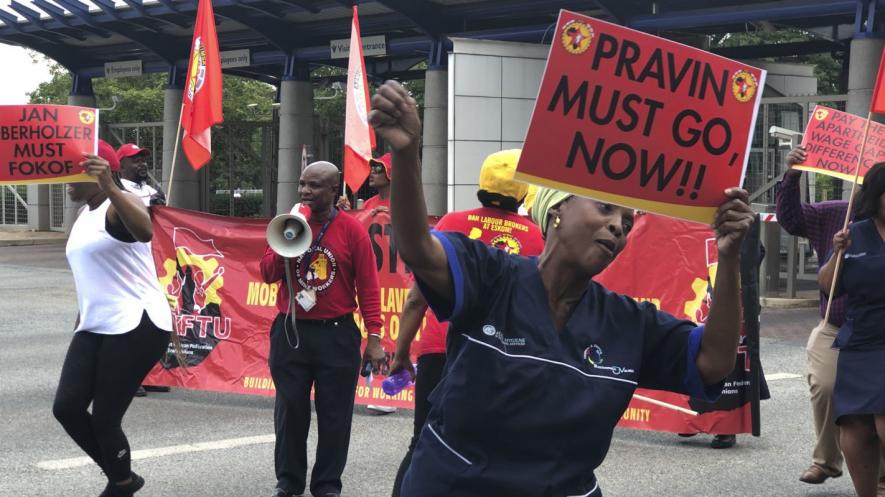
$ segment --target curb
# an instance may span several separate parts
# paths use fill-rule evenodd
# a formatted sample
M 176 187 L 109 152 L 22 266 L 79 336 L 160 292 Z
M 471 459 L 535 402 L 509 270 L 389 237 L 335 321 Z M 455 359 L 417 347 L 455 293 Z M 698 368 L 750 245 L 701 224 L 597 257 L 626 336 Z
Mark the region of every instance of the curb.
M 818 308 L 820 301 L 817 299 L 809 299 L 795 298 L 791 299 L 787 298 L 780 298 L 764 297 L 760 299 L 761 301 L 761 306 L 766 308 L 789 309 L 812 308 Z
M 47 239 L 31 239 L 9 240 L 0 240 L 0 247 L 21 246 L 50 245 L 53 244 L 62 244 L 66 243 L 66 238 L 49 238 Z

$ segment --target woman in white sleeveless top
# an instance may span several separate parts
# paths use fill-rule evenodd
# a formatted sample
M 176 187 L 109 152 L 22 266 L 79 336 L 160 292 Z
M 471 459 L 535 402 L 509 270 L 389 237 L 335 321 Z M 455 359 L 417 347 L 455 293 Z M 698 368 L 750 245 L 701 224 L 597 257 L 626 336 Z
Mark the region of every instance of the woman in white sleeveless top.
M 104 141 L 99 141 L 99 156 L 87 155 L 81 164 L 98 182 L 68 184 L 67 192 L 72 201 L 85 203 L 72 229 L 65 251 L 76 283 L 79 312 L 72 339 L 64 364 L 53 407 L 53 413 L 73 440 L 97 463 L 108 477 L 108 484 L 99 497 L 130 496 L 144 485 L 144 480 L 130 470 L 130 447 L 121 427 L 122 419 L 141 381 L 166 350 L 172 328 L 171 312 L 159 284 L 148 242 L 152 239 L 152 226 L 148 210 L 138 197 L 124 190 L 119 179 L 119 163 L 112 147 Z

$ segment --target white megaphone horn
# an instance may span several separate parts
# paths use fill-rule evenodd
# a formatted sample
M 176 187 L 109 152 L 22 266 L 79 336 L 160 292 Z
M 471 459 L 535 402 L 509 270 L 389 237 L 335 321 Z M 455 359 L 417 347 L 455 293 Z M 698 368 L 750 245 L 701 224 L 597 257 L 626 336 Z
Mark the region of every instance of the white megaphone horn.
M 308 250 L 312 242 L 312 231 L 304 215 L 300 211 L 302 204 L 298 203 L 287 213 L 278 215 L 271 220 L 267 227 L 266 234 L 267 241 L 272 250 L 281 256 L 291 258 L 298 257 Z

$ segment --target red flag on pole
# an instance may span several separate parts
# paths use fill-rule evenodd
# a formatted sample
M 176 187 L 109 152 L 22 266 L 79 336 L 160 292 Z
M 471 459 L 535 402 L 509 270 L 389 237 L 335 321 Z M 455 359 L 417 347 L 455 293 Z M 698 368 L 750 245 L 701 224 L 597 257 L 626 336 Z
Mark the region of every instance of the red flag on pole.
M 870 112 L 879 113 L 885 113 L 885 90 L 882 89 L 885 87 L 885 51 L 884 49 L 882 55 L 874 88 Z
M 199 0 L 197 18 L 195 23 L 182 107 L 181 125 L 183 129 L 182 148 L 192 167 L 198 171 L 211 157 L 211 125 L 223 122 L 222 107 L 222 81 L 220 56 L 211 0 Z
M 350 44 L 346 104 L 346 122 L 344 142 L 344 155 L 343 166 L 345 183 L 350 187 L 351 191 L 356 192 L 369 175 L 369 161 L 372 156 L 372 150 L 375 146 L 375 139 L 374 130 L 369 126 L 367 118 L 369 108 L 369 95 L 358 19 L 357 6 L 354 4 Z

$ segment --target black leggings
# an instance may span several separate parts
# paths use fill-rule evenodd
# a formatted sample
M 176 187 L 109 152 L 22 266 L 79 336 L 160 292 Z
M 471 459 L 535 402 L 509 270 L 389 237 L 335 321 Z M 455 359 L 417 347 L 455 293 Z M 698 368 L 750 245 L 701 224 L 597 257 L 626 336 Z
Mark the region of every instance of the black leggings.
M 431 405 L 428 399 L 430 394 L 440 382 L 445 369 L 446 357 L 445 353 L 432 353 L 423 355 L 418 358 L 418 363 L 415 388 L 415 401 L 414 432 L 407 452 L 401 463 L 396 476 L 392 493 L 392 497 L 399 497 L 403 478 L 410 465 L 412 454 L 417 443 L 421 431 L 426 421 Z
M 53 413 L 69 435 L 103 470 L 112 482 L 124 481 L 131 476 L 129 444 L 121 427 L 122 419 L 143 379 L 165 352 L 170 338 L 170 333 L 155 327 L 145 312 L 137 328 L 122 335 L 105 335 L 82 331 L 75 333 L 67 352 L 53 406 Z M 92 414 L 86 410 L 92 402 Z

